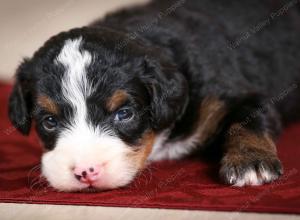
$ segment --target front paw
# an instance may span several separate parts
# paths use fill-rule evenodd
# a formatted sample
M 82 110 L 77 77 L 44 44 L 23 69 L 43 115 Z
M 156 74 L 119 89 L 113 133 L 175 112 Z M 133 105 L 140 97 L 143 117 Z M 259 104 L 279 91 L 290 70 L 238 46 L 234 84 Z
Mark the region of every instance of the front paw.
M 233 153 L 229 153 L 224 156 L 221 162 L 220 176 L 223 181 L 227 184 L 236 186 L 241 187 L 247 185 L 261 185 L 265 183 L 269 183 L 279 178 L 279 176 L 283 174 L 282 166 L 280 161 L 276 155 L 270 154 L 267 152 L 252 152 L 248 154 L 244 154 L 237 152 Z

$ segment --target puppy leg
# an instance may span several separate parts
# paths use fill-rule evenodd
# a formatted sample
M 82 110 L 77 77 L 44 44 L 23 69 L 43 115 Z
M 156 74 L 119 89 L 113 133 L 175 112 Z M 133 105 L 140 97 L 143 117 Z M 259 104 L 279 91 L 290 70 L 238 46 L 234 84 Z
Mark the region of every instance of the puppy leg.
M 259 111 L 253 106 L 245 106 L 239 110 L 239 113 L 236 113 L 226 135 L 224 146 L 224 155 L 221 161 L 220 175 L 223 181 L 228 184 L 237 186 L 254 185 L 259 185 L 271 182 L 279 177 L 283 172 L 280 160 L 278 158 L 274 141 L 279 127 L 279 120 L 275 111 L 272 107 L 268 106 L 268 108 Z

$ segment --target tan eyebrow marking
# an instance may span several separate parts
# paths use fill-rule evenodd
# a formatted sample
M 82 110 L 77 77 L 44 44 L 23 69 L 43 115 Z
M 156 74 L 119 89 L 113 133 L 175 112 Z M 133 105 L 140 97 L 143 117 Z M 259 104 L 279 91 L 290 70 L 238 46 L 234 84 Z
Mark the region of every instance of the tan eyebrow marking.
M 114 111 L 118 108 L 123 104 L 125 103 L 128 97 L 128 95 L 126 91 L 122 90 L 116 90 L 111 97 L 107 100 L 106 104 L 106 108 L 110 111 Z
M 41 106 L 43 108 L 49 112 L 54 114 L 58 114 L 59 113 L 59 109 L 56 103 L 50 98 L 44 95 L 40 96 L 38 96 L 37 100 L 37 104 Z

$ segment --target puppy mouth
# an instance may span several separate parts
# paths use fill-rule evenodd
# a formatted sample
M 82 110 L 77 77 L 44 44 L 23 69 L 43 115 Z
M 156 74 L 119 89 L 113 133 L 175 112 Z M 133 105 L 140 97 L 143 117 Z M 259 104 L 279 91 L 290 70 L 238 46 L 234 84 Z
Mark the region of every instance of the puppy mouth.
M 81 182 L 82 188 L 76 190 L 76 189 L 70 192 L 77 192 L 82 193 L 80 192 L 87 193 L 98 193 L 103 192 L 110 191 L 122 188 L 127 186 L 127 184 L 123 185 L 125 186 L 111 187 L 105 186 L 105 184 L 102 185 L 100 180 L 96 182 L 95 182 L 88 180 L 87 181 Z
M 81 182 L 86 184 L 93 185 L 94 182 L 93 179 L 89 178 L 86 179 L 81 181 Z M 93 176 L 97 176 L 98 174 L 99 173 L 95 173 L 94 175 L 93 173 Z

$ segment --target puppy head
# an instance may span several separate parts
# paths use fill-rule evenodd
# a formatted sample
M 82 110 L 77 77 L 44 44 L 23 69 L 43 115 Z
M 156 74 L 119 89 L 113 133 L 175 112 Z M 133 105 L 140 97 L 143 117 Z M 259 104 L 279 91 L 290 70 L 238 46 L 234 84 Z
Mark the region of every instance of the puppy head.
M 180 116 L 184 110 L 187 98 L 187 85 L 185 80 L 172 64 L 164 61 L 152 51 L 134 42 L 129 42 L 124 49 L 117 49 L 116 46 L 120 40 L 126 40 L 122 34 L 106 29 L 98 29 L 82 28 L 59 34 L 51 39 L 35 53 L 32 59 L 23 61 L 17 72 L 15 85 L 10 98 L 9 115 L 14 126 L 24 134 L 29 134 L 32 120 L 35 121 L 37 131 L 46 149 L 42 159 L 42 173 L 53 187 L 62 191 L 76 191 L 91 187 L 99 189 L 111 189 L 125 185 L 132 181 L 136 174 L 143 168 L 154 143 L 156 135 L 161 131 L 172 125 Z

